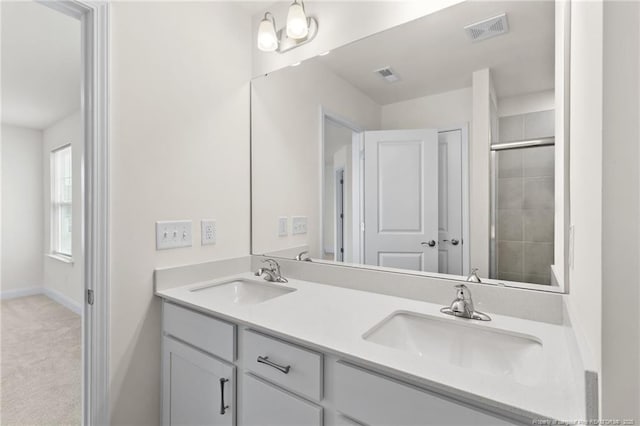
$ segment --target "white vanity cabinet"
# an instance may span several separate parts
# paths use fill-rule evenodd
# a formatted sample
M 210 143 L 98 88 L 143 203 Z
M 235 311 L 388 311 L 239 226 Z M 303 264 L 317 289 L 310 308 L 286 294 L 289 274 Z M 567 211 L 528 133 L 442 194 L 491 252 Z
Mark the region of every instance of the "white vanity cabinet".
M 170 425 L 311 426 L 366 425 L 499 425 L 518 424 L 488 410 L 477 408 L 433 392 L 352 364 L 333 355 L 326 354 L 238 325 L 217 319 L 165 301 L 163 307 L 163 425 Z M 524 419 L 521 424 L 531 424 Z
M 169 337 L 163 337 L 163 424 L 167 426 L 172 425 L 202 425 L 231 426 L 235 424 L 235 367 Z

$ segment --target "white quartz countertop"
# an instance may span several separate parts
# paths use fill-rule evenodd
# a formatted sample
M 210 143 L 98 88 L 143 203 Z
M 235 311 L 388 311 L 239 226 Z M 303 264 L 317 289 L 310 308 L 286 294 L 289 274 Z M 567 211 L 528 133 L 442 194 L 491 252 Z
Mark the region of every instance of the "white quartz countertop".
M 453 317 L 440 312 L 440 305 L 409 299 L 291 279 L 288 284 L 276 284 L 298 290 L 257 304 L 241 305 L 218 299 L 205 292 L 192 292 L 191 289 L 203 287 L 203 282 L 157 291 L 157 296 L 230 321 L 253 327 L 361 364 L 376 368 L 470 402 L 491 407 L 499 411 L 533 419 L 540 418 L 574 421 L 585 418 L 585 392 L 580 370 L 574 360 L 579 356 L 569 343 L 573 331 L 568 327 L 498 315 L 487 312 L 493 321 L 483 322 Z M 517 382 L 512 376 L 490 374 L 454 365 L 442 360 L 428 358 L 368 341 L 361 336 L 397 310 L 437 316 L 452 321 L 473 322 L 487 327 L 535 336 L 542 342 L 540 377 L 535 385 L 527 385 Z M 233 278 L 258 279 L 249 272 L 210 281 L 223 282 Z M 456 296 L 452 286 L 452 299 Z

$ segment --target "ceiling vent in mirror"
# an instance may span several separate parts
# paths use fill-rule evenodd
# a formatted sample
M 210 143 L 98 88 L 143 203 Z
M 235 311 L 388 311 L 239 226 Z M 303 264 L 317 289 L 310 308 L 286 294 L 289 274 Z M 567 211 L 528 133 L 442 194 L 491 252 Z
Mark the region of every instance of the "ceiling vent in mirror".
M 389 83 L 392 83 L 400 80 L 399 76 L 390 68 L 392 67 L 385 67 L 374 71 L 374 73 L 376 73 Z
M 469 25 L 464 27 L 467 34 L 472 41 L 482 41 L 499 35 L 506 34 L 509 30 L 509 28 L 506 13 L 501 14 Z

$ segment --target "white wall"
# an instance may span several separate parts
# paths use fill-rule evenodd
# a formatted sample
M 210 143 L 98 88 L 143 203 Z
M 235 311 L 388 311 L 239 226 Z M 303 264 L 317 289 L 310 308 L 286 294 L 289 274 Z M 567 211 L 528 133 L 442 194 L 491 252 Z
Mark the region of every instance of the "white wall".
M 429 14 L 461 2 L 461 0 L 418 0 L 406 1 L 331 1 L 323 2 L 317 1 L 304 4 L 308 15 L 317 17 L 319 24 L 319 30 L 316 38 L 312 42 L 284 54 L 262 52 L 257 49 L 256 44 L 252 43 L 253 54 L 252 59 L 253 76 L 262 75 L 293 63 L 313 57 L 321 53 L 378 32 Z M 270 6 L 265 10 L 273 13 L 279 30 L 285 24 L 288 7 L 292 2 L 287 0 Z M 258 24 L 265 14 L 263 12 L 254 15 L 252 25 L 252 40 L 256 40 Z
M 84 141 L 82 135 L 80 111 L 76 111 L 43 130 L 43 142 L 41 156 L 43 187 L 43 200 L 40 217 L 44 219 L 44 253 L 51 253 L 51 212 L 50 208 L 51 194 L 51 179 L 50 160 L 52 151 L 69 144 L 72 146 L 72 253 L 73 263 L 69 263 L 47 256 L 43 257 L 44 276 L 43 281 L 44 287 L 56 296 L 61 297 L 72 305 L 79 309 L 83 301 L 83 275 L 82 220 L 82 160 L 84 148 Z
M 320 155 L 322 151 L 320 111 L 322 106 L 328 111 L 352 122 L 362 129 L 375 130 L 379 129 L 381 109 L 379 105 L 328 69 L 323 67 L 319 61 L 307 61 L 297 67 L 290 67 L 253 81 L 252 100 L 253 211 L 260 213 L 253 216 L 253 253 L 267 253 L 307 245 L 312 257 L 321 258 L 320 226 L 321 220 L 320 194 L 322 161 Z M 308 216 L 308 233 L 278 238 L 278 218 L 282 216 Z
M 465 88 L 386 105 L 382 106 L 382 121 L 381 128 L 390 130 L 397 129 L 430 128 L 441 129 L 472 122 L 472 88 Z
M 111 423 L 115 425 L 160 425 L 160 302 L 153 294 L 153 269 L 245 255 L 249 253 L 249 87 L 252 44 L 250 18 L 239 6 L 218 2 L 113 2 L 111 6 L 110 187 L 111 266 L 110 275 L 111 298 L 110 329 Z M 161 251 L 155 251 L 155 221 L 171 219 L 193 219 L 193 247 Z M 199 221 L 202 217 L 217 219 L 217 245 L 200 246 Z
M 507 97 L 502 97 L 498 99 L 498 110 L 497 112 L 499 117 L 518 115 L 535 112 L 553 110 L 556 108 L 555 99 L 555 90 L 550 90 L 548 91 L 537 92 Z
M 489 68 L 473 72 L 472 83 L 472 105 L 473 117 L 471 131 L 469 155 L 470 161 L 469 181 L 470 198 L 469 202 L 470 212 L 470 268 L 479 268 L 478 274 L 482 277 L 489 277 L 490 211 L 490 164 L 492 84 Z
M 18 295 L 17 291 L 41 287 L 43 282 L 43 269 L 42 265 L 43 249 L 43 231 L 42 208 L 43 199 L 42 158 L 42 131 L 2 124 L 1 138 L 2 184 L 1 192 L 2 200 L 2 209 L 1 240 L 2 248 L 0 290 L 3 296 Z
M 603 104 L 603 0 L 586 2 L 573 2 L 571 14 L 571 47 L 570 184 L 571 223 L 574 229 L 573 264 L 569 269 L 570 289 L 568 307 L 574 328 L 584 338 L 587 347 L 583 355 L 586 367 L 600 373 L 602 340 L 602 188 L 603 142 L 602 138 Z
M 604 3 L 604 75 L 603 164 L 602 289 L 602 418 L 640 419 L 640 316 L 638 308 L 624 309 L 628 304 L 638 300 L 640 293 L 640 265 L 638 258 L 640 251 L 640 175 L 639 171 L 640 139 L 640 32 L 640 2 L 611 1 Z M 621 348 L 620 343 L 622 336 L 629 336 Z

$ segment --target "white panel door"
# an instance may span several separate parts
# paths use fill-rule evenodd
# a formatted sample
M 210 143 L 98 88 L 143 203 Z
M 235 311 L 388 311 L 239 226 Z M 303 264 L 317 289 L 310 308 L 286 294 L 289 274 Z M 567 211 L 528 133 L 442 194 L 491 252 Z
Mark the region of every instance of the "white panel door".
M 365 132 L 364 173 L 365 186 L 364 190 L 365 264 L 422 271 L 438 272 L 438 184 L 438 135 L 436 130 L 428 129 L 402 130 Z
M 462 230 L 462 130 L 439 132 L 439 176 L 438 180 L 439 206 L 439 227 L 438 231 L 439 237 L 438 251 L 439 261 L 438 271 L 442 273 L 462 275 L 463 267 L 462 244 L 463 246 Z
M 235 368 L 206 354 L 168 337 L 163 337 L 163 397 L 162 401 L 163 415 L 162 423 L 166 426 L 200 425 L 223 426 L 231 426 L 235 424 Z

